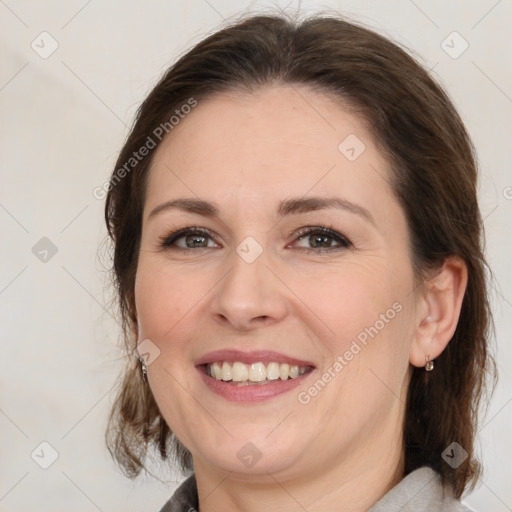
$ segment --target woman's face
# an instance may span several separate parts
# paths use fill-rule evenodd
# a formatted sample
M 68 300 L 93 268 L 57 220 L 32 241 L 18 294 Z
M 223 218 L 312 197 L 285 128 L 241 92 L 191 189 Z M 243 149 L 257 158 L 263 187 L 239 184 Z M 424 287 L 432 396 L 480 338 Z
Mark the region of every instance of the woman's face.
M 201 102 L 176 126 L 157 150 L 148 183 L 135 291 L 139 341 L 151 357 L 148 369 L 149 384 L 166 422 L 193 455 L 196 471 L 201 467 L 233 473 L 231 478 L 271 474 L 282 478 L 333 470 L 346 463 L 353 473 L 371 455 L 401 452 L 403 413 L 409 374 L 409 351 L 414 338 L 416 302 L 406 220 L 388 181 L 391 171 L 362 121 L 325 96 L 304 87 L 273 86 L 260 89 L 255 94 L 230 93 Z M 190 233 L 172 234 L 190 228 Z

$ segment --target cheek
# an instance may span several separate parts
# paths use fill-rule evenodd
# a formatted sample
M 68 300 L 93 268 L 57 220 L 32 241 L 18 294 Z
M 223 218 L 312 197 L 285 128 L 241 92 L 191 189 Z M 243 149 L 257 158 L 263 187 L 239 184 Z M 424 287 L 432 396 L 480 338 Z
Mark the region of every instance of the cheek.
M 322 399 L 313 399 L 308 406 L 317 413 L 313 417 L 325 415 L 325 403 L 340 411 L 360 411 L 361 403 L 369 404 L 368 411 L 383 413 L 395 404 L 396 396 L 400 395 L 404 377 L 407 371 L 409 348 L 412 332 L 408 316 L 412 310 L 411 275 L 398 265 L 389 265 L 385 262 L 373 259 L 365 263 L 346 262 L 341 270 L 324 275 L 317 273 L 314 278 L 303 277 L 302 285 L 297 281 L 297 295 L 308 298 L 303 302 L 315 312 L 326 327 L 322 342 L 329 353 L 321 378 L 325 376 L 326 390 L 321 392 Z M 362 428 L 368 417 L 365 413 L 352 413 L 354 429 Z M 340 418 L 335 413 L 333 419 L 334 425 Z M 310 393 L 311 388 L 302 391 Z
M 294 288 L 307 307 L 316 313 L 326 329 L 327 338 L 338 351 L 343 349 L 343 345 L 351 340 L 366 327 L 379 319 L 379 315 L 386 312 L 397 299 L 398 290 L 392 284 L 389 271 L 384 263 L 375 261 L 363 263 L 346 261 L 340 267 L 313 273 L 305 273 L 296 283 Z
M 324 326 L 322 342 L 328 353 L 326 368 L 334 371 L 336 384 L 329 389 L 334 402 L 352 403 L 355 408 L 360 400 L 369 400 L 372 396 L 377 402 L 389 394 L 389 387 L 398 393 L 408 365 L 410 340 L 412 336 L 411 324 L 407 320 L 413 308 L 411 301 L 412 272 L 407 272 L 406 262 L 397 259 L 391 263 L 387 260 L 372 257 L 364 261 L 346 261 L 338 269 L 303 277 L 295 283 L 298 297 L 308 298 L 303 302 L 315 312 Z M 379 379 L 386 383 L 387 387 L 379 383 Z
M 170 427 L 187 446 L 190 442 L 189 434 L 195 427 L 197 411 L 190 410 L 190 395 L 182 390 L 192 388 L 194 376 L 190 370 L 192 367 L 187 346 L 191 344 L 191 336 L 197 323 L 196 313 L 201 301 L 211 287 L 201 272 L 193 272 L 189 273 L 170 271 L 170 266 L 149 257 L 142 257 L 139 261 L 135 285 L 135 299 L 137 311 L 139 342 L 148 339 L 158 347 L 158 354 L 148 369 L 149 384 L 158 406 Z M 185 409 L 189 411 L 186 416 L 182 413 Z
M 211 285 L 201 272 L 171 272 L 166 264 L 151 262 L 149 258 L 141 258 L 137 272 L 135 287 L 135 299 L 139 331 L 138 334 L 139 340 L 149 338 L 161 349 L 169 350 L 175 347 L 175 343 L 169 345 L 166 340 L 172 339 L 178 344 L 185 337 L 181 336 L 187 323 L 187 316 L 194 308 L 199 306 Z

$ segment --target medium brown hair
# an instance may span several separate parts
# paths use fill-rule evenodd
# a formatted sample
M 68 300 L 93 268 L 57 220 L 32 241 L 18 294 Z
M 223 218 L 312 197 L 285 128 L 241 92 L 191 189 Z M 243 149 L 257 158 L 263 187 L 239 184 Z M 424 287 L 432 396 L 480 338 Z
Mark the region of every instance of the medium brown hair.
M 174 112 L 193 98 L 200 103 L 215 93 L 230 90 L 252 91 L 269 84 L 304 85 L 334 97 L 358 113 L 366 123 L 390 165 L 393 188 L 407 218 L 416 277 L 423 279 L 426 271 L 439 268 L 449 256 L 458 256 L 467 264 L 469 278 L 458 325 L 451 341 L 436 361 L 436 371 L 427 373 L 423 368 L 413 368 L 407 400 L 404 430 L 405 474 L 421 466 L 429 466 L 440 474 L 443 482 L 458 498 L 468 486 L 473 487 L 480 471 L 474 448 L 479 408 L 488 375 L 494 375 L 494 365 L 488 346 L 491 325 L 491 315 L 487 296 L 486 267 L 482 247 L 483 226 L 476 195 L 477 169 L 472 145 L 461 119 L 445 92 L 411 56 L 394 43 L 366 28 L 332 15 L 320 15 L 298 22 L 281 15 L 253 16 L 226 27 L 203 40 L 171 66 L 140 107 L 132 130 L 121 152 L 112 177 L 106 203 L 105 216 L 109 234 L 114 244 L 113 272 L 124 329 L 126 351 L 131 356 L 134 352 L 136 325 L 134 288 L 141 234 L 145 190 L 154 150 L 133 165 L 120 181 L 117 173 L 146 142 L 156 128 L 170 119 Z M 164 461 L 173 454 L 183 470 L 192 470 L 191 454 L 174 436 L 162 417 L 149 387 L 142 379 L 137 359 L 130 357 L 113 406 L 107 431 L 107 444 L 112 455 L 130 477 L 136 477 L 144 467 L 149 448 L 154 447 Z M 442 459 L 442 452 L 455 440 L 468 454 L 467 460 L 455 470 Z

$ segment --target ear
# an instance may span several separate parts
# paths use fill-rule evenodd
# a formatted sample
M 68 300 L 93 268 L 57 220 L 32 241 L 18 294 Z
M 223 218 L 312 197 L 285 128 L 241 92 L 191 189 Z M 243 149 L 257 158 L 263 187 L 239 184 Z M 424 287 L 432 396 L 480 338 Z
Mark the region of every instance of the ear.
M 420 367 L 425 366 L 427 356 L 432 360 L 438 357 L 446 347 L 453 336 L 456 329 L 467 284 L 467 267 L 464 261 L 458 257 L 448 257 L 437 271 L 423 283 L 422 292 L 418 298 L 416 325 L 413 343 L 411 344 L 410 363 L 415 366 Z

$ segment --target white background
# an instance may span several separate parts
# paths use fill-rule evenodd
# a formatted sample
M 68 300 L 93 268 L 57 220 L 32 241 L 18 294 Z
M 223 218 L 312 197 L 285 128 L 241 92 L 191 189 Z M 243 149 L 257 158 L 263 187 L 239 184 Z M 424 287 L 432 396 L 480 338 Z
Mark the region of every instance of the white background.
M 164 484 L 148 477 L 132 483 L 120 475 L 107 455 L 102 439 L 111 396 L 109 392 L 120 369 L 119 330 L 109 311 L 105 269 L 109 266 L 104 247 L 103 202 L 94 198 L 91 192 L 108 178 L 137 107 L 164 70 L 176 57 L 232 16 L 249 11 L 260 11 L 272 3 L 228 0 L 152 1 L 76 0 L 68 1 L 0 0 L 0 36 L 2 55 L 0 72 L 1 136 L 0 157 L 1 173 L 0 206 L 1 245 L 0 288 L 1 363 L 0 452 L 0 511 L 156 511 L 169 497 L 180 476 Z M 494 304 L 500 382 L 479 437 L 486 472 L 479 487 L 466 501 L 478 510 L 498 512 L 512 511 L 512 358 L 511 197 L 512 95 L 511 36 L 512 4 L 510 0 L 434 1 L 419 0 L 359 1 L 301 2 L 304 13 L 328 7 L 363 22 L 414 50 L 450 92 L 476 144 L 481 164 L 480 200 L 487 231 L 488 258 L 495 274 Z M 47 469 L 40 468 L 29 455 L 44 440 L 58 452 L 58 459 Z M 440 45 L 451 32 L 458 31 L 470 47 L 455 60 Z M 44 263 L 31 250 L 42 237 L 49 237 L 58 252 Z M 38 37 L 45 30 L 59 43 L 56 51 L 44 60 L 31 47 L 32 41 L 49 51 L 51 40 Z M 296 11 L 298 2 L 290 1 L 287 10 Z M 289 2 L 275 4 L 284 9 Z

